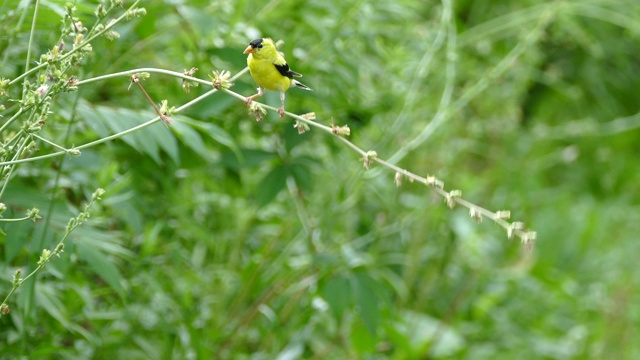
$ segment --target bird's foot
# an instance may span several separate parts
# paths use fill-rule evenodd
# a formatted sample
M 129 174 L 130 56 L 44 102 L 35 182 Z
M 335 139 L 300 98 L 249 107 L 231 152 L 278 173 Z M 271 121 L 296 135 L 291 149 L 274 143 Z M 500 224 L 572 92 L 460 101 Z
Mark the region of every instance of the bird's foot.
M 259 93 L 253 95 L 248 97 L 244 100 L 245 105 L 248 107 L 250 107 L 251 104 L 254 100 L 262 95 L 263 94 L 259 92 Z
M 284 116 L 285 111 L 284 106 L 282 106 L 277 110 L 277 114 L 278 113 L 280 118 L 283 118 Z

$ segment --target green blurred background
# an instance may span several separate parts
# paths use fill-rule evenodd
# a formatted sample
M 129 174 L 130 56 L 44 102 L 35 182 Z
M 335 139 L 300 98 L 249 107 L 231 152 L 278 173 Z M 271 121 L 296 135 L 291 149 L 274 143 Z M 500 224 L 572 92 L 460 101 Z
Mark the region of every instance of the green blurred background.
M 20 218 L 28 208 L 39 207 L 44 220 L 37 222 L 0 223 L 0 298 L 10 291 L 13 271 L 33 269 L 43 248 L 52 248 L 60 240 L 69 219 L 77 214 L 97 187 L 105 188 L 104 200 L 92 209 L 90 221 L 72 233 L 61 256 L 52 260 L 36 279 L 28 280 L 10 300 L 11 313 L 0 320 L 0 358 L 137 359 L 639 359 L 640 275 L 636 268 L 640 254 L 639 162 L 640 118 L 640 4 L 635 0 L 531 1 L 374 0 L 348 1 L 142 1 L 147 16 L 116 24 L 119 40 L 95 39 L 90 56 L 70 71 L 80 80 L 146 66 L 181 72 L 195 66 L 202 80 L 214 70 L 241 71 L 247 64 L 242 51 L 251 39 L 263 36 L 286 42 L 280 49 L 313 92 L 288 91 L 287 110 L 297 113 L 315 112 L 320 123 L 349 124 L 353 143 L 420 175 L 436 175 L 448 189 L 461 189 L 465 199 L 491 210 L 507 210 L 539 235 L 531 253 L 488 219 L 477 225 L 465 209 L 449 210 L 430 188 L 407 182 L 396 189 L 393 172 L 376 166 L 365 171 L 361 157 L 332 136 L 316 129 L 299 136 L 290 119 L 271 114 L 257 123 L 239 100 L 220 92 L 178 114 L 171 129 L 159 123 L 120 139 L 83 150 L 81 157 L 59 157 L 18 165 L 0 201 L 8 206 L 3 218 Z M 156 116 L 144 96 L 123 77 L 81 86 L 78 92 L 57 95 L 41 136 L 70 148 L 132 127 Z M 35 1 L 4 0 L 0 4 L 0 77 L 12 79 L 23 73 Z M 57 44 L 64 1 L 41 1 L 31 56 L 34 60 Z M 143 85 L 153 100 L 179 106 L 210 89 L 198 87 L 185 94 L 179 79 L 154 73 Z M 93 24 L 96 1 L 76 1 L 77 14 L 86 28 Z M 231 89 L 246 96 L 255 94 L 255 84 L 247 73 Z M 0 103 L 9 108 L 21 91 L 18 83 Z M 278 107 L 278 93 L 270 93 L 260 100 Z M 42 142 L 37 156 L 57 150 Z M 1 123 L 14 114 L 5 110 Z

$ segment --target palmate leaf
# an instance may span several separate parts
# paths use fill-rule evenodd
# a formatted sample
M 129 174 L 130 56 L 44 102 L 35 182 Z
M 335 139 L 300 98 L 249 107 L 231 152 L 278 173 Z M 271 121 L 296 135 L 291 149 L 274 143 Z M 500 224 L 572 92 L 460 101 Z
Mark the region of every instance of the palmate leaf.
M 117 268 L 105 253 L 102 252 L 88 242 L 77 242 L 76 247 L 79 258 L 87 262 L 92 269 L 113 289 L 123 298 L 125 295 L 125 290 L 121 282 L 123 279 Z
M 125 289 L 123 285 L 124 280 L 120 272 L 115 264 L 114 259 L 121 258 L 132 258 L 134 253 L 117 242 L 117 236 L 113 233 L 108 233 L 86 226 L 80 227 L 72 234 L 72 239 L 76 248 L 79 258 L 87 263 L 95 273 L 99 276 L 113 289 L 122 297 L 125 295 Z
M 104 137 L 118 133 L 142 124 L 157 116 L 154 112 L 148 111 L 140 111 L 123 108 L 98 105 L 92 105 L 84 101 L 80 101 L 77 108 L 78 115 L 99 137 Z M 140 152 L 148 155 L 157 163 L 161 163 L 160 150 L 163 150 L 174 162 L 178 163 L 178 148 L 177 141 L 170 131 L 163 124 L 159 122 L 141 130 L 126 135 L 120 138 L 132 147 Z
M 173 123 L 168 129 L 159 122 L 139 131 L 126 135 L 121 138 L 124 142 L 140 152 L 148 155 L 158 164 L 162 163 L 160 151 L 165 152 L 175 163 L 179 162 L 178 138 L 184 145 L 205 158 L 208 156 L 201 134 L 207 135 L 215 141 L 229 148 L 237 155 L 239 150 L 233 137 L 223 129 L 214 124 L 200 121 L 181 115 L 172 116 Z M 143 111 L 99 105 L 93 105 L 81 100 L 77 108 L 78 116 L 100 137 L 106 137 L 126 130 L 144 123 L 158 115 L 151 111 Z M 177 140 L 172 131 L 177 135 Z

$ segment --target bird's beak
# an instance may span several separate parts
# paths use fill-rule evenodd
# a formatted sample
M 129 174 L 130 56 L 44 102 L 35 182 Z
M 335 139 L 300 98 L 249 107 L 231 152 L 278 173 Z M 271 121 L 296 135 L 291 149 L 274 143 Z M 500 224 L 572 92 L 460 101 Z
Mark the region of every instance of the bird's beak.
M 250 45 L 244 50 L 243 54 L 247 54 L 252 53 L 254 52 L 254 48 Z

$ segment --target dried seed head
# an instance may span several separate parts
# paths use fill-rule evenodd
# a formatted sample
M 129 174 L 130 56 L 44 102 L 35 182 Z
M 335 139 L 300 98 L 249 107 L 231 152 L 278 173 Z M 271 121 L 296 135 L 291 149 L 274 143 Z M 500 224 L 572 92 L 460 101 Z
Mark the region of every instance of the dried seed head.
M 396 172 L 394 178 L 394 182 L 397 187 L 400 187 L 402 184 L 403 175 L 399 172 Z
M 479 211 L 472 207 L 471 209 L 470 207 L 470 216 L 472 219 L 478 223 L 482 223 L 483 218 L 481 213 Z

